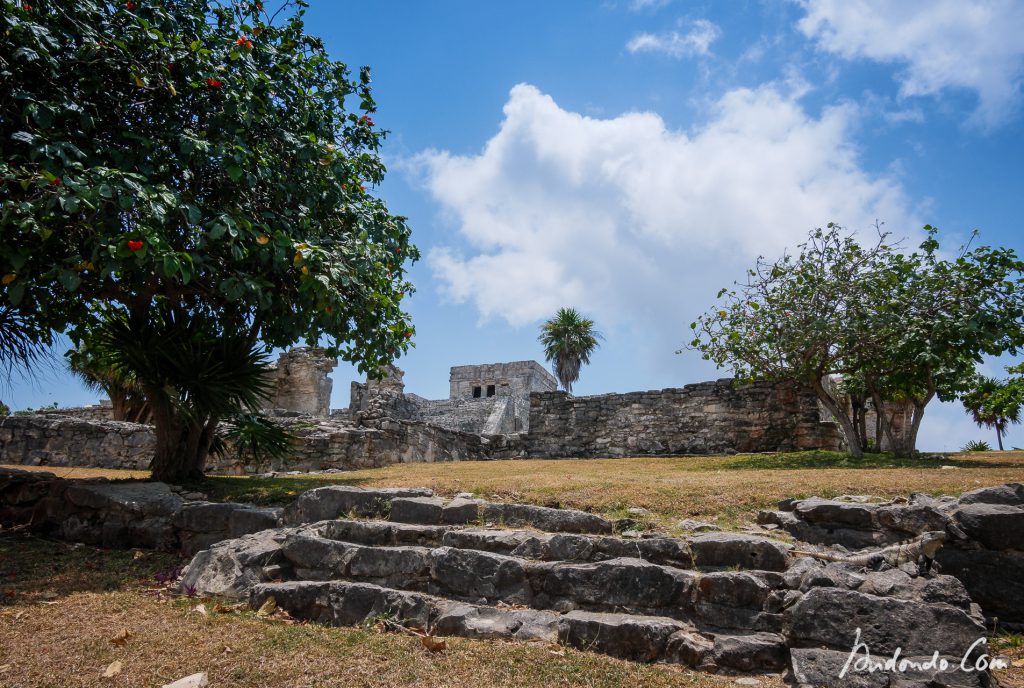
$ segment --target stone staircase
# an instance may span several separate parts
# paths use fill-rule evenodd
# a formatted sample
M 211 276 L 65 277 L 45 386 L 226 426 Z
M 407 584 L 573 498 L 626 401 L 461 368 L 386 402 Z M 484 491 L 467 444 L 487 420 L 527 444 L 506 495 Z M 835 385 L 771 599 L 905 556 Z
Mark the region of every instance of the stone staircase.
M 374 490 L 334 486 L 308 491 L 284 511 L 279 527 L 220 542 L 197 554 L 183 576 L 182 587 L 188 592 L 248 599 L 254 609 L 270 600 L 296 618 L 340 626 L 387 621 L 433 635 L 552 642 L 638 661 L 664 661 L 715 672 L 789 672 L 799 684 L 889 686 L 889 674 L 863 674 L 855 685 L 837 677 L 860 627 L 873 653 L 887 656 L 900 647 L 904 657 L 949 656 L 954 669 L 975 640 L 985 635 L 980 613 L 956 578 L 932 574 L 922 578 L 913 567 L 866 572 L 793 555 L 791 545 L 763 537 L 723 532 L 676 539 L 651 532 L 640 537 L 618 537 L 616 523 L 586 512 L 513 504 L 486 503 L 464 495 L 447 502 L 424 490 Z M 899 686 L 946 684 L 938 669 L 899 677 Z M 959 674 L 955 685 L 985 685 L 987 673 Z

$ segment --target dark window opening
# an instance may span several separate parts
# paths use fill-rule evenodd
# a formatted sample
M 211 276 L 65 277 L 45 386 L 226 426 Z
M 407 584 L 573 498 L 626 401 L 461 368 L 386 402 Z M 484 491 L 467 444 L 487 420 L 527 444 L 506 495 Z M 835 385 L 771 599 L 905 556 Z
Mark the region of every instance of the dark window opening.
M 488 385 L 487 388 L 486 395 L 487 397 L 491 397 L 495 396 L 496 390 L 496 386 L 494 385 Z
M 474 386 L 473 389 L 473 398 L 480 398 L 481 396 L 481 392 L 482 390 L 480 386 Z

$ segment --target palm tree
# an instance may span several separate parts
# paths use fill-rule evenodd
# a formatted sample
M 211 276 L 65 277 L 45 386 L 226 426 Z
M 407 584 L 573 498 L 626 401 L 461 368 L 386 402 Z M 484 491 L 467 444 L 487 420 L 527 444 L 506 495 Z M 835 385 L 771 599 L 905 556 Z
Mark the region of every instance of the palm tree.
M 581 366 L 590 362 L 590 355 L 598 346 L 598 340 L 603 339 L 602 335 L 594 329 L 594 321 L 584 317 L 574 308 L 560 308 L 556 314 L 542 325 L 539 340 L 543 345 L 546 360 L 552 363 L 552 371 L 565 390 L 571 394 L 573 385 L 579 378 Z
M 1021 419 L 1021 410 L 1024 401 L 1020 384 L 1016 381 L 1003 382 L 993 378 L 979 377 L 971 391 L 964 396 L 963 401 L 965 408 L 979 427 L 987 427 L 996 429 L 999 451 L 1003 450 L 1002 436 L 1009 425 L 1019 423 Z

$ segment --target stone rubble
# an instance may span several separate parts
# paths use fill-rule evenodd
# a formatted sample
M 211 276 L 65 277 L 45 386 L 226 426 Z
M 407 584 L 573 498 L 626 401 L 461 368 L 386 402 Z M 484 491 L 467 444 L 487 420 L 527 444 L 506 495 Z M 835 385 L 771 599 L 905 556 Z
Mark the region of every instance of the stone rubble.
M 282 511 L 244 505 L 185 500 L 180 490 L 160 484 L 61 480 L 45 474 L 0 469 L 0 524 L 21 524 L 68 539 L 110 546 L 152 546 L 195 553 L 179 584 L 190 593 L 245 599 L 256 609 L 269 599 L 294 617 L 334 625 L 357 625 L 383 620 L 436 635 L 553 642 L 637 661 L 674 663 L 717 673 L 789 672 L 799 686 L 988 686 L 990 674 L 925 670 L 898 675 L 860 672 L 838 679 L 858 632 L 875 656 L 890 656 L 899 647 L 905 656 L 979 657 L 987 651 L 985 615 L 992 612 L 976 596 L 977 581 L 941 561 L 935 570 L 922 574 L 916 565 L 870 569 L 796 554 L 792 545 L 756 535 L 713 531 L 676 538 L 653 532 L 632 540 L 613 534 L 613 522 L 593 514 L 525 505 L 492 504 L 465 494 L 447 501 L 422 488 L 370 489 L 329 485 L 303 494 Z M 946 547 L 960 556 L 1019 556 L 1015 530 L 1022 486 L 1010 485 L 967 493 L 959 500 L 922 498 L 880 503 L 872 500 L 794 500 L 761 517 L 815 537 L 817 544 L 840 538 L 852 548 L 862 542 L 881 543 L 941 523 L 963 538 Z M 1010 591 L 1016 583 L 989 570 L 985 585 Z

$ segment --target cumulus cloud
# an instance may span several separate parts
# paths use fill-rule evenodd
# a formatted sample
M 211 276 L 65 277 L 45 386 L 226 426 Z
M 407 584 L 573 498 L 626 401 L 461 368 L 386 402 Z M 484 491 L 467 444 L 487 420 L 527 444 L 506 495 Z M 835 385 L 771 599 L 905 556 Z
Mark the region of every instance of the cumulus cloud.
M 428 261 L 444 293 L 454 301 L 473 303 L 482 318 L 501 317 L 516 327 L 543 318 L 562 305 L 579 306 L 605 324 L 645 328 L 669 346 L 678 346 L 688 331 L 689 318 L 710 306 L 718 289 L 741 277 L 759 254 L 774 256 L 800 242 L 810 229 L 835 219 L 852 228 L 867 229 L 876 217 L 903 231 L 918 224 L 897 180 L 863 171 L 850 137 L 858 112 L 850 105 L 828 108 L 816 117 L 805 112 L 794 94 L 775 86 L 730 91 L 715 105 L 710 121 L 690 133 L 670 129 L 656 113 L 630 113 L 609 119 L 590 118 L 564 109 L 532 85 L 513 87 L 500 129 L 479 154 L 464 156 L 429 150 L 415 160 L 424 185 L 442 208 L 457 240 L 428 250 Z
M 632 53 L 643 52 L 663 53 L 675 58 L 705 55 L 709 53 L 711 44 L 720 37 L 721 32 L 718 26 L 705 19 L 699 19 L 692 22 L 690 30 L 684 33 L 673 31 L 660 34 L 642 33 L 635 36 L 627 43 L 627 50 Z
M 935 95 L 947 89 L 967 89 L 977 94 L 979 104 L 973 120 L 987 127 L 1001 123 L 1019 107 L 1024 71 L 1024 4 L 1016 0 L 907 0 L 900 2 L 885 0 L 804 0 L 806 14 L 798 24 L 800 30 L 815 41 L 820 49 L 848 59 L 860 58 L 905 66 L 899 77 L 901 94 L 905 96 Z

